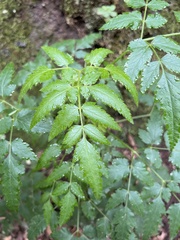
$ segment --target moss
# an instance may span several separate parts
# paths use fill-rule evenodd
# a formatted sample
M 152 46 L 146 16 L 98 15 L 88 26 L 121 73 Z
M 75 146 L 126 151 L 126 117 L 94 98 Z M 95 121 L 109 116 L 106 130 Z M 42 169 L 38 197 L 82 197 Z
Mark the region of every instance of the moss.
M 13 61 L 14 62 L 16 67 L 20 66 L 27 61 L 28 56 L 29 46 L 28 37 L 31 31 L 31 27 L 27 20 L 28 19 L 23 19 L 23 8 L 27 6 L 24 4 L 26 0 L 2 0 L 0 4 L 0 59 L 1 57 L 0 69 L 2 69 L 9 61 Z

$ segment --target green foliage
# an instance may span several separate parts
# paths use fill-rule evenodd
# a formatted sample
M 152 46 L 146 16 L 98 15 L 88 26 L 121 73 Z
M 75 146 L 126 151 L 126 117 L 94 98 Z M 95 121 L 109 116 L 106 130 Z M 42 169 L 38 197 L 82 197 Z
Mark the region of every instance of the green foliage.
M 115 7 L 104 10 L 103 16 L 112 18 L 102 26 L 101 30 L 108 30 L 128 28 L 134 31 L 140 29 L 140 36 L 130 42 L 126 52 L 113 61 L 113 52 L 106 48 L 102 47 L 89 51 L 95 41 L 99 39 L 102 35 L 93 33 L 81 39 L 66 40 L 52 45 L 42 47 L 43 52 L 32 62 L 26 64 L 13 81 L 14 67 L 12 63 L 8 64 L 0 74 L 0 161 L 1 193 L 2 199 L 0 207 L 3 216 L 7 216 L 5 226 L 9 220 L 17 219 L 17 215 L 28 223 L 28 239 L 34 239 L 49 226 L 52 231 L 51 238 L 56 239 L 110 239 L 115 240 L 148 239 L 158 234 L 159 227 L 163 227 L 162 217 L 167 217 L 170 228 L 170 239 L 175 238 L 180 228 L 179 222 L 180 210 L 178 194 L 180 190 L 180 165 L 179 161 L 180 135 L 179 123 L 180 119 L 179 109 L 180 103 L 179 81 L 180 65 L 180 45 L 170 37 L 180 33 L 172 33 L 145 38 L 145 28 L 158 29 L 167 22 L 160 12 L 169 5 L 165 0 L 137 1 L 125 0 L 125 4 L 133 10 L 116 16 Z M 131 116 L 130 108 L 135 114 L 139 104 L 139 111 L 144 113 L 139 116 Z M 34 93 L 39 93 L 38 97 L 31 95 L 36 84 L 40 84 Z M 179 10 L 174 15 L 179 23 Z M 135 123 L 135 130 L 131 128 L 131 123 Z M 169 161 L 173 169 L 167 169 Z M 170 202 L 171 198 L 175 198 L 175 204 Z M 168 151 L 169 158 L 162 152 Z M 140 128 L 136 123 L 140 119 Z M 129 96 L 133 102 L 129 104 Z M 127 58 L 122 58 L 127 54 Z

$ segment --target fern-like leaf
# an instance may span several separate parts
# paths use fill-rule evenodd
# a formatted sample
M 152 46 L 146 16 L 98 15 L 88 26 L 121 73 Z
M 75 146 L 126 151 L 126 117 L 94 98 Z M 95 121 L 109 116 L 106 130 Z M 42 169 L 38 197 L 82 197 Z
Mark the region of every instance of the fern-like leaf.
M 112 129 L 116 130 L 120 130 L 120 127 L 109 114 L 108 114 L 99 106 L 95 105 L 95 103 L 91 102 L 86 102 L 88 103 L 84 103 L 82 107 L 83 113 L 86 117 L 94 122 L 96 122 Z
M 150 62 L 148 65 L 147 64 L 143 70 L 142 75 L 141 88 L 141 92 L 144 93 L 154 82 L 159 76 L 160 69 L 160 65 L 158 61 L 152 61 L 154 62 Z
M 38 67 L 32 74 L 30 74 L 26 80 L 25 84 L 23 84 L 23 86 L 20 92 L 18 100 L 21 101 L 21 100 L 23 97 L 27 92 L 29 90 L 33 87 L 32 86 L 45 81 L 51 79 L 54 74 L 54 70 L 47 68 L 49 67 L 43 66 Z
M 162 17 L 160 14 L 156 13 L 155 15 L 151 14 L 148 15 L 146 21 L 145 20 L 147 28 L 154 28 L 156 29 L 161 27 L 167 22 L 166 18 Z
M 168 218 L 169 218 L 170 231 L 170 235 L 171 239 L 174 239 L 180 230 L 180 220 L 179 222 L 180 216 L 180 203 L 176 203 L 176 204 L 171 205 L 168 210 L 168 214 L 169 214 Z
M 72 194 L 70 190 L 61 200 L 60 203 L 61 207 L 60 216 L 60 226 L 61 226 L 67 222 L 72 215 L 75 207 L 77 205 L 77 201 L 73 193 Z
M 148 4 L 148 8 L 149 8 L 154 11 L 161 10 L 167 7 L 168 6 L 170 5 L 166 2 L 168 1 L 160 0 L 151 0 Z
M 101 64 L 104 60 L 107 55 L 111 53 L 112 53 L 112 51 L 108 49 L 103 48 L 99 48 L 99 49 L 92 50 L 89 54 L 86 55 L 85 60 L 86 63 L 96 66 L 96 67 L 101 65 Z
M 10 84 L 12 77 L 14 73 L 14 67 L 13 63 L 10 63 L 1 71 L 0 76 L 0 96 L 4 97 L 5 96 L 10 96 L 14 90 L 15 89 L 15 85 L 11 84 Z
M 138 28 L 142 20 L 142 16 L 140 12 L 138 11 L 131 11 L 133 12 L 124 13 L 113 18 L 105 24 L 102 26 L 100 30 L 109 30 L 118 29 L 129 28 L 133 30 L 139 29 Z
M 160 102 L 161 103 L 161 107 L 164 113 L 164 119 L 168 134 L 171 148 L 173 148 L 177 142 L 180 136 L 180 128 L 179 124 L 180 116 L 179 106 L 180 100 L 180 83 L 176 81 L 175 76 L 171 74 L 164 72 L 166 73 L 163 73 L 161 78 L 159 82 L 158 83 L 158 88 L 157 92 L 156 97 Z
M 164 50 L 162 51 L 169 53 L 176 54 L 180 52 L 180 45 L 179 45 L 174 41 L 171 39 L 167 38 L 163 36 L 156 36 L 152 42 L 152 45 L 160 50 Z
M 75 151 L 75 156 L 77 160 L 80 160 L 80 166 L 84 174 L 84 178 L 85 180 L 90 186 L 94 192 L 94 193 L 97 198 L 100 197 L 102 189 L 102 181 L 100 167 L 99 165 L 100 157 L 99 155 L 92 144 L 88 142 L 84 137 L 77 145 Z
M 100 100 L 105 104 L 111 107 L 117 111 L 125 117 L 129 122 L 133 123 L 133 121 L 129 110 L 125 104 L 124 104 L 123 100 L 118 97 L 115 92 L 110 89 L 110 88 L 105 85 L 101 84 L 97 84 L 88 88 L 90 89 L 92 95 L 97 101 Z
M 42 48 L 46 53 L 57 65 L 61 67 L 63 66 L 67 66 L 73 63 L 74 60 L 73 59 L 71 56 L 63 52 L 62 52 L 56 48 L 47 46 L 43 46 Z
M 137 106 L 138 104 L 138 94 L 134 84 L 133 85 L 132 81 L 129 76 L 125 73 L 124 72 L 120 67 L 115 66 L 111 64 L 112 65 L 107 65 L 106 68 L 110 73 L 112 77 L 115 81 L 117 81 L 123 85 L 124 85 L 126 89 L 130 92 L 133 97 L 133 98 L 135 102 Z
M 65 148 L 69 148 L 73 146 L 80 140 L 82 133 L 82 127 L 79 125 L 76 125 L 72 126 L 65 136 L 63 140 L 63 144 Z
M 178 73 L 180 73 L 180 58 L 177 56 L 169 53 L 167 54 L 162 58 L 162 62 L 168 70 Z
M 100 132 L 98 128 L 91 124 L 86 124 L 85 126 L 84 124 L 84 128 L 83 126 L 85 132 L 89 138 L 100 143 L 107 145 L 109 144 L 109 142 L 105 136 Z
M 49 140 L 51 140 L 55 137 L 60 133 L 65 130 L 73 124 L 73 122 L 74 122 L 78 121 L 79 117 L 78 107 L 74 105 L 66 104 L 60 112 L 59 110 L 59 112 L 53 123 L 49 137 Z
M 148 45 L 145 41 L 141 39 L 138 39 L 131 42 L 130 42 L 129 46 L 132 51 L 132 52 L 129 56 L 125 66 L 126 73 L 130 76 L 130 78 L 134 81 L 137 79 L 139 72 L 143 70 L 146 64 L 147 63 L 151 60 L 152 54 L 153 54 L 151 49 L 150 49 Z
M 56 158 L 60 155 L 61 151 L 60 147 L 59 145 L 55 143 L 55 144 L 50 145 L 49 147 L 45 149 L 45 150 L 40 157 L 36 166 L 36 170 L 39 170 L 45 167 L 49 167 L 52 162 L 52 159 L 53 161 L 55 157 Z

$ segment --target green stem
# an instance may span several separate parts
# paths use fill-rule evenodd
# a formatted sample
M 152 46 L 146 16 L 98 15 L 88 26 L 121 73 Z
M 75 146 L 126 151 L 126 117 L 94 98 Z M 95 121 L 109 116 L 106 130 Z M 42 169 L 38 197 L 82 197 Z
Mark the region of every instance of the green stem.
M 165 34 L 164 34 L 160 36 L 169 37 L 176 36 L 180 35 L 180 32 L 175 33 Z M 153 39 L 157 36 L 143 39 L 145 41 L 150 41 L 155 40 Z
M 138 119 L 143 118 L 150 117 L 150 114 L 152 113 L 147 113 L 149 114 L 145 114 L 132 117 L 132 119 Z M 119 123 L 125 122 L 128 120 L 126 119 L 122 119 L 117 121 Z
M 112 64 L 115 64 L 116 63 L 121 59 L 128 53 L 130 52 L 128 49 L 127 50 L 120 54 L 120 56 L 113 61 Z
M 4 100 L 1 101 L 1 102 L 9 106 L 17 111 L 19 110 L 14 106 L 8 102 Z
M 80 200 L 78 197 L 78 204 L 77 217 L 77 230 L 75 231 L 79 232 L 80 226 L 79 228 L 80 224 Z
M 129 195 L 131 183 L 132 174 L 132 170 L 133 166 L 132 165 L 132 161 L 130 167 L 130 172 L 128 181 L 128 185 L 126 199 L 125 208 L 127 208 L 129 199 Z
M 90 200 L 90 201 L 95 208 L 96 208 L 99 213 L 101 213 L 101 215 L 108 219 L 110 222 L 110 219 L 100 210 L 92 200 Z
M 80 92 L 81 88 L 80 77 L 81 79 L 80 74 L 81 74 L 79 71 L 78 83 L 78 87 L 77 85 L 78 91 L 78 106 L 80 118 L 80 122 L 82 127 L 82 130 L 84 125 L 83 120 L 82 108 L 81 103 L 81 93 Z M 84 129 L 83 132 L 83 137 L 85 137 L 85 134 Z
M 144 31 L 145 27 L 145 23 L 147 14 L 148 2 L 148 0 L 146 0 L 145 11 L 144 9 L 144 14 L 142 22 L 142 26 L 140 38 L 143 39 Z

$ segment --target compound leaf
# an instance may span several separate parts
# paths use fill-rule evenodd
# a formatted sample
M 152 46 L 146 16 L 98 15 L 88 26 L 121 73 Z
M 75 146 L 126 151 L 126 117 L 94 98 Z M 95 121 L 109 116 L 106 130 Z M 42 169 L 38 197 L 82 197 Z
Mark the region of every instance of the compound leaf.
M 146 22 L 145 20 L 147 27 L 148 28 L 154 28 L 156 29 L 161 27 L 167 22 L 166 18 L 162 17 L 160 14 L 156 13 L 157 14 L 149 14 L 147 17 Z
M 169 53 L 167 54 L 162 58 L 162 62 L 166 67 L 168 70 L 178 73 L 180 73 L 180 58 L 177 56 Z
M 151 60 L 152 54 L 153 54 L 151 49 L 150 49 L 148 45 L 145 41 L 141 39 L 136 39 L 138 40 L 131 41 L 129 46 L 132 51 L 132 52 L 129 56 L 125 66 L 126 69 L 125 70 L 126 72 L 133 81 L 134 81 L 137 79 L 139 72 L 143 70 L 146 64 L 147 63 Z
M 26 94 L 28 90 L 32 88 L 32 86 L 37 84 L 43 82 L 52 78 L 54 74 L 54 70 L 50 69 L 46 66 L 40 66 L 31 74 L 30 74 L 26 80 L 26 82 L 24 83 L 19 95 L 18 99 L 19 99 L 20 102 L 21 100 L 25 94 Z
M 84 138 L 77 144 L 75 151 L 75 156 L 77 160 L 80 160 L 80 166 L 84 174 L 84 177 L 85 181 L 89 184 L 92 189 L 94 193 L 97 198 L 100 197 L 102 189 L 102 181 L 100 167 L 99 165 L 100 157 L 93 145 L 90 143 Z
M 168 210 L 168 214 L 170 231 L 170 236 L 172 240 L 178 233 L 180 229 L 180 220 L 179 222 L 180 214 L 180 203 L 176 203 L 172 205 L 171 205 Z
M 60 107 L 64 104 L 66 97 L 66 93 L 67 89 L 62 90 L 64 91 L 56 91 L 56 90 L 50 93 L 42 100 L 40 104 L 37 108 L 32 120 L 31 124 L 31 128 L 33 127 L 41 120 L 47 115 L 49 114 L 49 112 L 54 110 L 58 107 Z
M 82 108 L 84 116 L 86 116 L 89 120 L 90 118 L 93 122 L 97 122 L 99 124 L 103 124 L 105 126 L 115 130 L 120 130 L 120 127 L 109 114 L 107 114 L 100 106 L 94 105 L 96 104 L 92 102 L 88 102 L 83 104 Z
M 21 109 L 23 110 L 19 111 L 14 122 L 14 125 L 18 130 L 21 129 L 27 132 L 30 131 L 30 126 L 33 115 L 33 111 L 29 109 Z
M 176 54 L 180 52 L 180 45 L 179 45 L 174 41 L 171 39 L 167 38 L 163 36 L 156 36 L 152 42 L 152 45 L 160 50 L 164 50 L 163 51 L 168 53 L 172 53 Z
M 15 138 L 17 139 L 13 140 L 12 145 L 12 150 L 13 154 L 15 154 L 18 158 L 23 159 L 25 159 L 36 160 L 37 158 L 35 154 L 29 146 L 29 144 L 25 142 L 23 142 L 23 140 L 19 138 Z
M 122 178 L 127 176 L 129 172 L 129 164 L 127 159 L 123 158 L 117 158 L 113 160 L 112 165 L 109 166 L 108 171 L 109 169 L 109 173 L 110 179 L 111 179 L 115 181 L 120 181 Z
M 141 88 L 141 92 L 144 93 L 154 82 L 159 76 L 160 70 L 160 65 L 158 61 L 154 61 L 152 62 L 151 62 L 147 65 L 144 67 L 142 74 Z
M 97 101 L 100 100 L 105 104 L 111 107 L 117 111 L 125 117 L 129 122 L 133 123 L 133 121 L 129 110 L 125 104 L 124 103 L 122 99 L 117 96 L 115 92 L 111 90 L 108 86 L 101 84 L 97 84 L 88 88 L 90 89 L 92 95 Z
M 79 140 L 82 134 L 82 127 L 79 125 L 75 125 L 73 126 L 72 126 L 65 136 L 63 140 L 63 145 L 66 147 L 64 148 L 69 148 L 75 145 Z
M 109 144 L 109 142 L 105 136 L 100 132 L 98 128 L 91 124 L 87 124 L 83 126 L 84 130 L 88 137 L 96 142 L 97 142 L 107 145 Z
M 15 85 L 10 84 L 12 77 L 14 73 L 14 67 L 13 63 L 8 63 L 10 64 L 7 64 L 5 68 L 1 71 L 0 76 L 0 96 L 2 96 L 2 97 L 11 95 L 11 94 L 14 90 L 15 89 Z
M 61 226 L 67 222 L 72 215 L 75 207 L 77 205 L 77 201 L 74 195 L 74 194 L 69 191 L 61 200 L 60 203 L 61 207 L 60 216 L 60 226 Z
M 58 157 L 60 155 L 61 151 L 60 147 L 59 145 L 55 143 L 55 144 L 50 145 L 49 147 L 45 149 L 45 150 L 40 157 L 37 164 L 36 169 L 37 170 L 39 170 L 45 167 L 49 167 L 52 162 L 53 159 Z
M 112 77 L 114 80 L 119 82 L 123 85 L 124 85 L 126 89 L 130 92 L 133 97 L 133 98 L 137 106 L 138 104 L 138 94 L 135 86 L 129 76 L 119 67 L 115 66 L 112 63 L 111 65 L 107 65 L 106 68 L 110 73 Z
M 68 65 L 73 63 L 74 61 L 73 59 L 69 54 L 62 52 L 56 48 L 47 46 L 43 46 L 42 48 L 46 53 L 57 65 L 61 67 L 62 66 L 68 66 Z
M 164 119 L 167 130 L 168 135 L 170 144 L 170 146 L 172 149 L 178 140 L 180 135 L 180 128 L 179 124 L 180 114 L 179 108 L 180 98 L 180 83 L 175 80 L 175 76 L 171 74 L 164 72 L 166 73 L 163 73 L 161 78 L 159 82 L 158 83 L 158 87 L 156 97 L 160 102 L 161 104 L 161 108 L 163 111 L 164 115 Z
M 50 133 L 49 138 L 49 140 L 51 140 L 55 137 L 60 133 L 65 130 L 73 124 L 73 122 L 74 122 L 78 121 L 79 117 L 78 107 L 74 105 L 66 104 L 60 112 L 59 110 L 59 112 L 53 123 Z
M 133 12 L 124 13 L 113 18 L 105 24 L 102 26 L 100 30 L 109 30 L 118 29 L 129 28 L 133 30 L 137 30 L 142 20 L 142 16 L 140 12 L 138 11 L 131 11 Z
M 100 66 L 101 64 L 104 60 L 108 54 L 112 53 L 112 51 L 108 49 L 103 48 L 99 48 L 94 50 L 93 50 L 88 54 L 87 54 L 85 58 L 85 62 L 95 66 Z
M 148 8 L 149 8 L 154 11 L 161 10 L 167 7 L 168 6 L 170 5 L 165 1 L 163 0 L 151 0 L 148 4 Z

